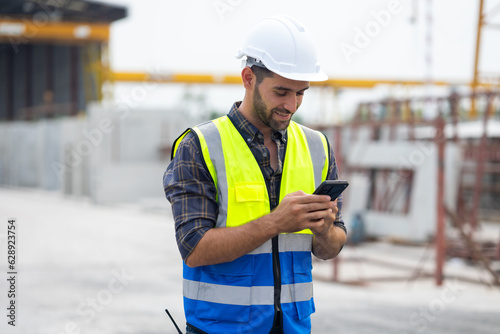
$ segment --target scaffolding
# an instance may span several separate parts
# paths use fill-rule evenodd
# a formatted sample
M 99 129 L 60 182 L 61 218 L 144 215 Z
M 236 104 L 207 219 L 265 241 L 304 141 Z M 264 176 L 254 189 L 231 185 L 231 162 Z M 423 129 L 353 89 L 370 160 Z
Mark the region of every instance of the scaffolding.
M 377 210 L 392 213 L 398 210 L 404 214 L 408 212 L 409 198 L 412 194 L 413 169 L 396 170 L 387 168 L 383 169 L 368 169 L 347 163 L 343 149 L 342 138 L 347 138 L 350 143 L 357 142 L 360 130 L 367 129 L 371 134 L 369 140 L 392 142 L 406 140 L 411 142 L 427 140 L 437 147 L 437 180 L 428 180 L 437 184 L 435 231 L 427 248 L 433 247 L 435 251 L 435 268 L 433 272 L 423 271 L 421 261 L 411 266 L 392 263 L 381 259 L 370 259 L 371 262 L 383 266 L 413 271 L 406 279 L 411 280 L 417 277 L 434 277 L 436 285 L 442 285 L 444 278 L 444 265 L 446 257 L 457 257 L 480 263 L 491 275 L 491 283 L 500 286 L 499 275 L 490 265 L 490 260 L 500 261 L 500 239 L 496 242 L 476 240 L 475 233 L 480 226 L 482 219 L 498 219 L 500 215 L 500 137 L 500 91 L 484 91 L 466 95 L 454 93 L 444 97 L 425 97 L 410 99 L 388 99 L 360 104 L 352 122 L 341 127 L 317 127 L 334 138 L 336 158 L 342 169 L 343 178 L 349 179 L 352 173 L 368 173 L 371 181 L 368 210 Z M 459 144 L 463 152 L 455 211 L 444 201 L 445 185 L 445 152 L 447 143 Z M 479 107 L 474 129 L 464 129 L 463 125 L 470 125 L 468 107 L 474 104 Z M 331 277 L 321 277 L 327 280 L 339 282 L 340 262 L 337 258 L 333 263 L 333 271 Z M 425 119 L 420 116 L 419 110 L 430 105 L 436 112 L 434 119 Z M 352 284 L 364 284 L 368 281 L 373 281 L 374 277 L 366 277 L 357 281 L 348 281 Z M 446 232 L 447 220 L 449 228 L 454 230 L 456 237 L 450 237 Z M 392 276 L 383 278 L 379 277 L 375 280 L 393 280 L 398 278 Z M 402 240 L 406 243 L 412 243 L 412 240 Z

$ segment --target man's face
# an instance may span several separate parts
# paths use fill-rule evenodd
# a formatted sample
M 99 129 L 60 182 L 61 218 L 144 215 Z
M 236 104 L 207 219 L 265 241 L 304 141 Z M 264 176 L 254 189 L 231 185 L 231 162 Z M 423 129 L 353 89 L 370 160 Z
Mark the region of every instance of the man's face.
M 309 87 L 309 82 L 303 81 L 297 81 L 284 78 L 276 74 L 272 77 L 264 78 L 260 85 L 255 86 L 253 94 L 253 112 L 255 117 L 266 126 L 276 131 L 280 131 L 285 129 L 289 126 L 291 118 L 301 104 L 304 93 Z

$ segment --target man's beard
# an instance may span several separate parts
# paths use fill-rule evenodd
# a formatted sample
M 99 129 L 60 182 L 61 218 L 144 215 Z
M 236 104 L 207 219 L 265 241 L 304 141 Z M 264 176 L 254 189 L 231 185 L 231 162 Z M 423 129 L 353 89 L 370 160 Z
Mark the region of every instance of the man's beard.
M 273 116 L 276 111 L 282 113 L 291 113 L 284 108 L 275 108 L 268 112 L 267 106 L 266 106 L 258 89 L 258 85 L 254 88 L 253 101 L 253 110 L 255 114 L 263 123 L 275 131 L 280 131 L 284 130 L 289 126 L 291 118 L 286 121 L 277 121 L 273 119 Z

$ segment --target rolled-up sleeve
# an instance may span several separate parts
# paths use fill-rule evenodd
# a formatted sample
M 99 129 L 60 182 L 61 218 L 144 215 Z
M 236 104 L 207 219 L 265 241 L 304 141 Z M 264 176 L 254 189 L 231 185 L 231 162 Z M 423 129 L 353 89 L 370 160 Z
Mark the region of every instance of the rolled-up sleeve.
M 188 257 L 201 239 L 207 231 L 215 226 L 218 213 L 218 206 L 216 200 L 216 189 L 213 180 L 204 163 L 200 151 L 196 138 L 192 133 L 188 133 L 182 140 L 176 152 L 175 158 L 171 161 L 164 175 L 163 181 L 165 194 L 172 207 L 172 211 L 175 222 L 175 231 L 177 243 L 181 255 L 184 260 Z

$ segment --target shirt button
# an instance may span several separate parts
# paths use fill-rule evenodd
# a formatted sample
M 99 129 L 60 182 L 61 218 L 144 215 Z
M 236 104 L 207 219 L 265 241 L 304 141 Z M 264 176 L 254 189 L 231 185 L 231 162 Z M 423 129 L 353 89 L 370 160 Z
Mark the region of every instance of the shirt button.
M 267 153 L 263 153 L 263 157 L 267 157 Z
M 251 142 L 251 138 L 247 138 L 247 142 Z
M 274 201 L 272 201 L 271 205 L 272 203 L 272 207 L 275 207 L 276 206 L 276 202 Z

